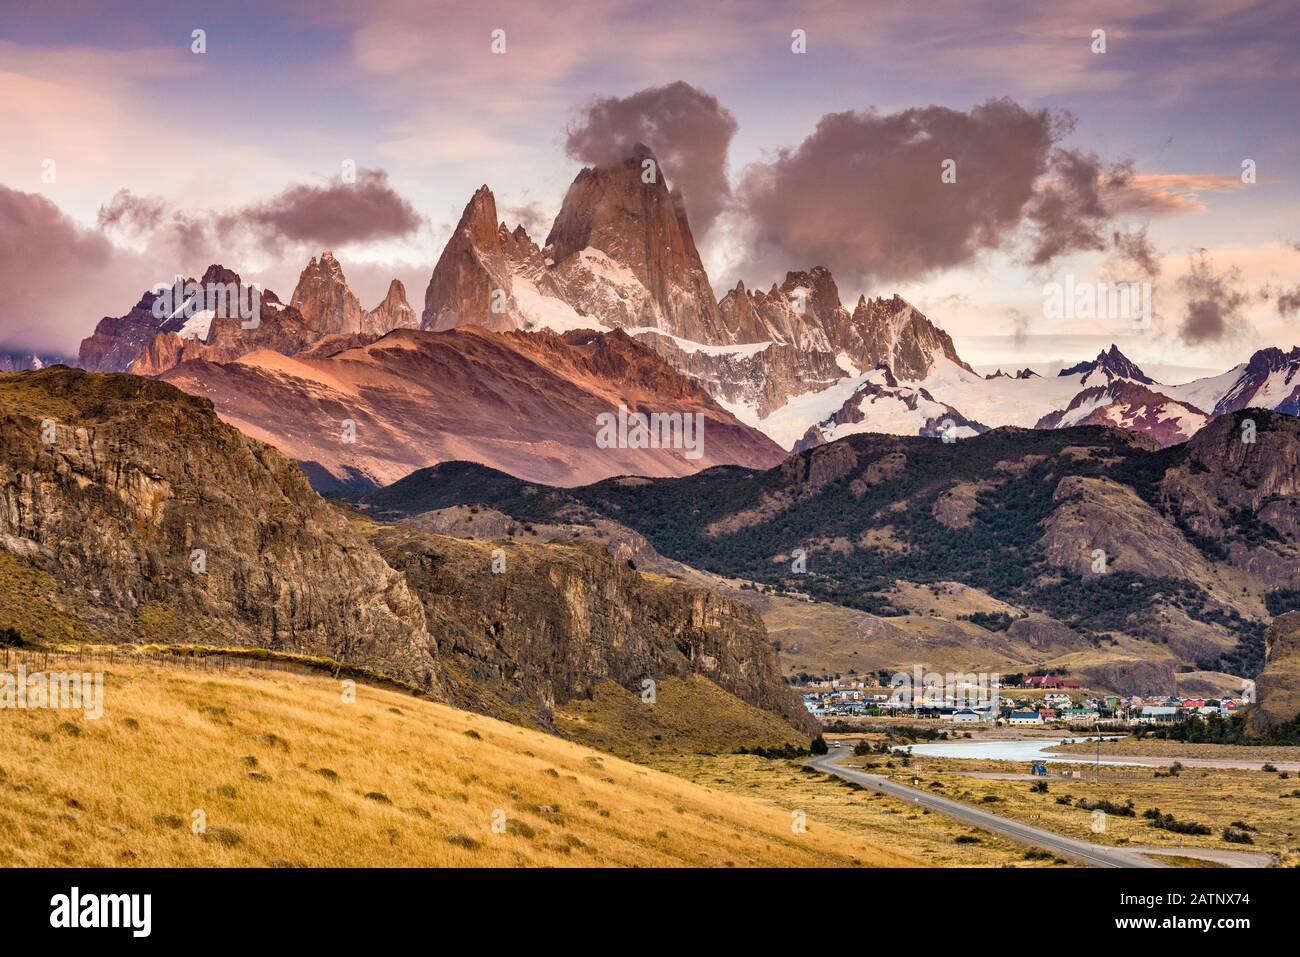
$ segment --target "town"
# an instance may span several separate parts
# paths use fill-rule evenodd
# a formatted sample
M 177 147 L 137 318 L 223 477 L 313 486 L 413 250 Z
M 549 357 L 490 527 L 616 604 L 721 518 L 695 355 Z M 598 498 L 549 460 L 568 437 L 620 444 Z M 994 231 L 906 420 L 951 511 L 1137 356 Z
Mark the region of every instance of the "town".
M 938 687 L 912 688 L 908 681 L 884 681 L 880 675 L 828 677 L 808 680 L 797 686 L 807 710 L 821 720 L 904 715 L 963 724 L 1022 726 L 1063 725 L 1138 725 L 1173 723 L 1194 715 L 1234 715 L 1248 702 L 1246 697 L 1212 697 L 1181 695 L 1155 696 L 1129 696 L 1090 693 L 1079 680 L 1050 675 L 1005 675 L 990 685 L 983 675 L 952 675 Z

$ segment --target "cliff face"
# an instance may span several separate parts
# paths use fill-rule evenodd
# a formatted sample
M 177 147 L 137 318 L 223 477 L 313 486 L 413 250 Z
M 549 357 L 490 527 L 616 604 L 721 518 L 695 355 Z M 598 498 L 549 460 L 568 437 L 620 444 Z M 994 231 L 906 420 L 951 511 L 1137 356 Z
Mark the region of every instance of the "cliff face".
M 1300 612 L 1288 612 L 1275 619 L 1265 634 L 1266 658 L 1265 667 L 1256 680 L 1257 702 L 1248 712 L 1247 729 L 1253 735 L 1262 736 L 1300 715 Z
M 373 310 L 367 313 L 362 321 L 362 333 L 379 336 L 400 328 L 419 328 L 419 318 L 407 301 L 405 287 L 399 280 L 393 279 L 390 283 L 385 299 Z
M 420 329 L 443 331 L 462 325 L 478 325 L 498 332 L 518 327 L 511 306 L 513 301 L 511 274 L 504 238 L 496 218 L 495 200 L 489 188 L 485 185 L 476 191 L 464 210 L 461 219 L 436 264 L 427 287 Z
M 63 367 L 5 377 L 0 386 L 0 544 L 87 595 L 103 616 L 107 631 L 124 639 L 159 637 L 182 642 L 253 645 L 318 654 L 367 665 L 438 691 L 434 646 L 425 630 L 423 610 L 403 581 L 344 519 L 312 491 L 301 471 L 278 452 L 219 422 L 208 400 L 190 397 L 168 385 L 127 375 L 93 375 Z
M 1186 444 L 1186 462 L 1168 471 L 1159 485 L 1168 510 L 1197 535 L 1216 544 L 1233 564 L 1273 584 L 1291 586 L 1300 581 L 1300 463 L 1300 420 L 1252 408 L 1213 419 Z
M 360 332 L 364 314 L 357 297 L 350 291 L 340 265 L 329 250 L 323 252 L 319 260 L 312 258 L 301 273 L 290 304 L 300 312 L 308 324 L 319 336 Z
M 657 162 L 648 149 L 639 145 L 627 159 L 613 166 L 582 169 L 571 185 L 544 245 L 554 264 L 554 277 L 570 303 L 583 315 L 594 316 L 607 326 L 646 325 L 697 342 L 726 342 L 717 306 L 679 198 L 667 189 L 664 172 L 656 167 L 651 179 L 644 164 Z M 635 304 L 593 296 L 593 274 L 608 283 L 625 269 L 649 295 L 649 301 Z
M 492 710 L 491 700 L 549 725 L 554 707 L 574 698 L 591 696 L 601 682 L 610 679 L 639 694 L 644 679 L 700 674 L 748 703 L 783 715 L 791 724 L 813 735 L 814 722 L 782 681 L 775 652 L 757 613 L 716 593 L 658 576 L 641 575 L 598 544 L 550 545 L 460 540 L 400 526 L 379 529 L 373 541 L 395 569 L 400 569 L 424 603 L 448 676 L 449 695 L 459 704 Z M 502 571 L 493 572 L 494 557 Z

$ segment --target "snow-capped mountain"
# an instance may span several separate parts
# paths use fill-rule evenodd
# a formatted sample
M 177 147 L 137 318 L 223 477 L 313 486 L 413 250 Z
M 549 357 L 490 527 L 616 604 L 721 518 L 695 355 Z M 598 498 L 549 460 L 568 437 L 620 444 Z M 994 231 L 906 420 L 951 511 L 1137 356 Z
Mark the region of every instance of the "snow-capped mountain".
M 257 291 L 258 325 L 249 329 L 238 315 L 219 315 L 211 308 L 195 310 L 191 301 L 176 304 L 168 315 L 155 316 L 156 294 L 150 289 L 125 316 L 101 318 L 93 334 L 81 342 L 78 364 L 92 371 L 128 372 L 149 376 L 160 375 L 183 361 L 198 359 L 226 363 L 261 348 L 292 356 L 333 341 L 342 349 L 349 337 L 375 337 L 399 328 L 416 328 L 420 321 L 407 301 L 403 284 L 394 278 L 382 303 L 366 313 L 350 290 L 338 260 L 327 250 L 304 267 L 288 306 L 271 289 Z M 241 275 L 218 264 L 211 264 L 197 284 L 205 290 L 217 286 L 241 288 Z M 196 281 L 187 278 L 183 285 L 191 288 Z
M 1214 404 L 1212 413 L 1219 415 L 1249 407 L 1269 408 L 1292 415 L 1300 415 L 1300 347 L 1293 347 L 1289 353 L 1277 348 L 1269 348 L 1256 352 L 1248 362 L 1226 374 L 1239 373 Z M 1216 383 L 1224 377 L 1216 377 Z
M 698 380 L 729 412 L 786 448 L 805 448 L 858 432 L 965 436 L 1003 425 L 1047 428 L 1087 422 L 1139 430 L 1164 445 L 1184 441 L 1204 424 L 1225 394 L 1292 398 L 1284 388 L 1296 365 L 1279 352 L 1216 380 L 1162 387 L 1115 347 L 1048 378 L 1028 369 L 982 377 L 958 355 L 950 336 L 900 296 L 860 298 L 848 309 L 830 272 L 822 266 L 787 273 L 784 281 L 763 291 L 739 283 L 715 303 L 680 200 L 660 176 L 644 176 L 653 154 L 639 146 L 623 163 L 579 172 L 542 247 L 523 230 L 497 221 L 494 196 L 486 185 L 474 194 L 430 278 L 422 324 L 428 330 L 472 324 L 495 330 L 623 329 L 662 355 L 674 368 Z
M 1184 442 L 1208 421 L 1209 416 L 1198 408 L 1177 401 L 1130 379 L 1117 379 L 1107 386 L 1092 386 L 1080 391 L 1065 410 L 1051 413 L 1038 421 L 1036 428 L 1056 428 L 1083 425 L 1102 425 L 1143 432 L 1163 446 Z
M 1043 429 L 1096 423 L 1143 432 L 1164 446 L 1184 441 L 1216 416 L 1251 406 L 1300 413 L 1300 350 L 1265 349 L 1225 374 L 1178 385 L 1158 384 L 1115 346 L 1052 377 L 1027 369 L 982 376 L 959 356 L 949 334 L 900 296 L 859 297 L 851 309 L 843 303 L 833 275 L 821 265 L 791 272 L 764 291 L 740 283 L 715 300 L 681 201 L 651 151 L 640 145 L 623 162 L 581 170 L 567 191 L 560 212 L 540 247 L 524 228 L 499 221 L 494 195 L 486 184 L 474 193 L 432 271 L 418 317 L 396 280 L 377 309 L 364 312 L 331 252 L 324 252 L 303 270 L 288 306 L 266 290 L 260 329 L 241 330 L 237 321 L 205 314 L 153 317 L 151 292 L 126 316 L 104 319 L 80 348 L 84 368 L 158 375 L 191 358 L 229 363 L 257 349 L 311 359 L 362 346 L 398 328 L 439 332 L 475 325 L 495 334 L 621 330 L 699 384 L 725 411 L 786 449 L 803 449 L 859 432 L 963 437 L 1003 425 Z M 213 265 L 203 281 L 239 282 L 238 274 Z

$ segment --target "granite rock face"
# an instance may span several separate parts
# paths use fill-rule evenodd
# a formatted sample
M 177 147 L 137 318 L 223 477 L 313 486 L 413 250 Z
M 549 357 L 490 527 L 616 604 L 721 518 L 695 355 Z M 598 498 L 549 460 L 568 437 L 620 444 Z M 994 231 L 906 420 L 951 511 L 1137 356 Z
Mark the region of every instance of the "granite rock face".
M 33 560 L 62 583 L 85 593 L 102 612 L 108 632 L 130 641 L 159 627 L 177 641 L 247 645 L 317 654 L 372 667 L 435 690 L 439 689 L 435 646 L 425 629 L 423 609 L 404 582 L 339 512 L 314 493 L 300 470 L 277 451 L 220 422 L 208 400 L 188 396 L 167 384 L 127 375 L 98 375 L 61 367 L 18 375 L 0 389 L 0 532 L 5 549 Z M 44 442 L 47 418 L 54 422 L 54 443 Z
M 1275 619 L 1265 634 L 1266 659 L 1264 668 L 1256 680 L 1257 702 L 1248 711 L 1247 728 L 1252 735 L 1262 736 L 1291 720 L 1300 712 L 1300 612 L 1288 612 Z
M 426 330 L 443 331 L 462 325 L 477 325 L 493 331 L 505 331 L 518 327 L 512 296 L 512 277 L 503 228 L 499 228 L 494 197 L 490 189 L 485 185 L 474 193 L 432 273 L 426 292 L 420 327 Z
M 469 541 L 393 525 L 380 529 L 373 540 L 392 566 L 400 570 L 423 601 L 447 672 L 451 699 L 467 707 L 516 709 L 547 725 L 556 706 L 574 698 L 591 696 L 600 683 L 610 679 L 639 694 L 644 680 L 700 674 L 751 705 L 780 714 L 797 728 L 814 735 L 817 726 L 782 680 L 775 651 L 760 617 L 750 609 L 717 593 L 660 576 L 642 575 L 595 542 L 541 545 L 510 541 Z
M 319 336 L 350 333 L 360 331 L 364 314 L 359 301 L 349 288 L 338 260 L 327 249 L 319 258 L 313 257 L 301 273 L 290 302 L 301 314 L 308 325 Z

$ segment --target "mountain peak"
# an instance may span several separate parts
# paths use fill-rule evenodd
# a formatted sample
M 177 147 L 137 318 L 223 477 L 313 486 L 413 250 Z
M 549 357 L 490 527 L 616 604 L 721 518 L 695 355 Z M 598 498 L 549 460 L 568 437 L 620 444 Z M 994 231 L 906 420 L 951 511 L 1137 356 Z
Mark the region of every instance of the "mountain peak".
M 349 288 L 340 264 L 330 250 L 322 251 L 318 261 L 314 256 L 301 273 L 289 304 L 301 313 L 308 326 L 320 335 L 357 332 L 361 328 L 363 312 L 359 301 Z
M 729 341 L 719 318 L 718 307 L 696 246 L 683 205 L 669 191 L 661 167 L 643 168 L 644 160 L 654 155 L 644 144 L 637 144 L 622 162 L 612 166 L 583 168 L 573 180 L 544 244 L 554 265 L 549 274 L 571 306 L 609 326 L 626 325 L 650 326 L 691 341 L 714 343 Z
M 504 312 L 493 310 L 502 292 L 509 306 L 513 287 L 504 242 L 510 237 L 497 217 L 494 195 L 486 184 L 477 189 L 465 207 L 460 220 L 433 270 L 426 293 L 420 328 L 442 331 L 466 324 L 474 324 L 497 330 L 514 328 L 515 322 L 508 309 Z
M 1081 375 L 1082 379 L 1096 371 L 1102 372 L 1108 379 L 1119 378 L 1128 379 L 1148 385 L 1155 384 L 1151 378 L 1145 375 L 1139 367 L 1122 353 L 1113 342 L 1109 350 L 1102 350 L 1095 360 L 1082 362 L 1070 368 L 1061 370 L 1059 376 Z
M 408 302 L 404 285 L 400 280 L 394 278 L 390 282 L 386 296 L 377 307 L 366 314 L 362 322 L 362 332 L 369 334 L 384 335 L 398 328 L 419 328 L 419 318 Z
M 858 350 L 846 349 L 862 368 L 887 366 L 896 377 L 903 380 L 918 381 L 928 377 L 937 357 L 941 355 L 972 374 L 974 370 L 958 356 L 950 336 L 899 295 L 895 293 L 891 298 L 860 299 L 852 315 L 852 330 L 857 340 Z

